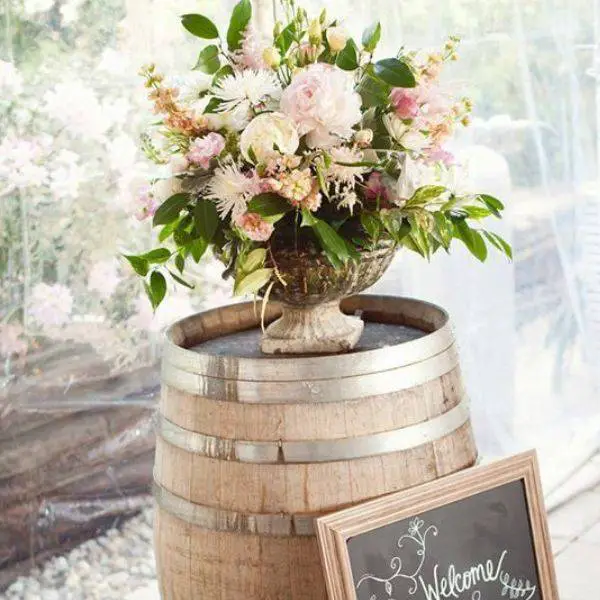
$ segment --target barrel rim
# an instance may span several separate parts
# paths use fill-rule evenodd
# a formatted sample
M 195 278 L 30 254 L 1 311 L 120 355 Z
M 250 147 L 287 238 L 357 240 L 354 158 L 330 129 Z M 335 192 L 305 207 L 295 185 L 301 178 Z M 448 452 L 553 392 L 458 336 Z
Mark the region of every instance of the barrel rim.
M 432 303 L 414 298 L 385 295 L 363 295 L 352 296 L 341 304 L 356 311 L 394 314 L 400 309 L 415 309 L 407 313 L 408 318 L 429 320 L 436 328 L 417 339 L 385 347 L 342 354 L 305 357 L 301 356 L 279 357 L 249 357 L 218 355 L 198 352 L 181 346 L 174 341 L 175 335 L 200 319 L 211 319 L 238 314 L 242 311 L 245 316 L 254 312 L 254 303 L 250 302 L 226 305 L 189 316 L 174 323 L 165 332 L 163 363 L 189 373 L 206 377 L 239 381 L 294 382 L 330 379 L 333 372 L 339 377 L 362 375 L 376 373 L 429 359 L 450 347 L 455 341 L 449 315 L 444 309 Z M 241 327 L 223 332 L 223 335 L 250 329 Z M 252 328 L 260 326 L 257 318 Z M 435 326 L 435 321 L 439 322 L 439 326 Z

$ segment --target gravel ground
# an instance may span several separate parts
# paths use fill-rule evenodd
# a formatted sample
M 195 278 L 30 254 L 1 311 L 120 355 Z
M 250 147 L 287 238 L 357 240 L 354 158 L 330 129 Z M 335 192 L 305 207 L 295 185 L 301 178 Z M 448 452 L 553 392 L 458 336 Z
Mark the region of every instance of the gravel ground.
M 42 568 L 31 571 L 28 577 L 20 577 L 7 589 L 3 598 L 7 600 L 124 600 L 132 593 L 152 585 L 155 580 L 155 567 L 152 546 L 152 508 L 150 507 L 140 514 L 127 522 L 119 529 L 112 529 L 101 537 L 87 541 L 74 549 L 67 555 L 54 558 L 45 563 Z

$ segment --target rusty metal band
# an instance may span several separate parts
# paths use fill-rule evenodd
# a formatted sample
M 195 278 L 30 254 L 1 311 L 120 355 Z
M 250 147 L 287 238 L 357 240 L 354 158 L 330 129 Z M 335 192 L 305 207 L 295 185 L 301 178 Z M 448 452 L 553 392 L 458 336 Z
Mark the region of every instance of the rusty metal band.
M 184 371 L 167 362 L 163 363 L 162 379 L 164 384 L 184 392 L 215 400 L 245 403 L 268 404 L 278 404 L 338 402 L 397 392 L 424 384 L 449 372 L 459 365 L 458 352 L 455 343 L 442 352 L 425 360 L 390 370 L 356 376 L 318 380 L 266 382 L 258 381 L 241 381 L 209 377 Z
M 429 420 L 395 430 L 368 435 L 329 440 L 283 441 L 254 441 L 230 439 L 207 435 L 182 428 L 160 414 L 157 424 L 157 432 L 164 441 L 188 452 L 222 460 L 265 464 L 329 462 L 358 459 L 411 449 L 440 439 L 454 432 L 469 420 L 469 401 L 465 397 L 460 403 L 448 411 Z
M 318 515 L 262 514 L 241 513 L 205 506 L 191 502 L 170 492 L 155 481 L 153 485 L 153 495 L 158 506 L 165 511 L 181 520 L 206 530 L 244 534 L 252 534 L 268 536 L 315 536 L 314 520 Z
M 346 300 L 342 303 L 350 314 L 362 313 L 375 315 L 376 322 L 398 322 L 398 315 L 402 315 L 425 333 L 421 338 L 387 347 L 339 355 L 312 357 L 267 357 L 255 358 L 206 354 L 201 349 L 204 340 L 260 326 L 252 303 L 242 303 L 207 311 L 184 319 L 171 326 L 167 332 L 164 347 L 164 361 L 181 371 L 207 377 L 245 381 L 261 381 L 266 382 L 293 381 L 299 382 L 327 379 L 334 375 L 341 378 L 385 371 L 422 361 L 445 350 L 454 343 L 453 329 L 446 311 L 435 305 L 415 299 L 372 295 L 360 295 Z M 267 312 L 274 318 L 280 314 L 271 306 Z M 198 351 L 188 349 L 188 344 L 198 346 Z

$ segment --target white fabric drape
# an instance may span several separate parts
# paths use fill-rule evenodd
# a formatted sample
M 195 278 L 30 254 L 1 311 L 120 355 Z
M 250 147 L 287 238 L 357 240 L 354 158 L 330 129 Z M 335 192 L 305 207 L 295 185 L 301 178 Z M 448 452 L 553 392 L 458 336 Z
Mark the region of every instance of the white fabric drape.
M 372 0 L 349 3 L 329 0 L 330 13 L 343 13 L 348 30 L 357 35 L 366 24 L 380 18 L 385 29 L 381 51 L 392 51 L 400 45 L 419 47 L 442 44 L 446 35 L 457 33 L 462 36 L 461 60 L 450 68 L 449 80 L 474 98 L 476 105 L 472 130 L 457 141 L 455 150 L 468 164 L 479 189 L 503 197 L 508 207 L 507 216 L 497 229 L 514 244 L 515 260 L 510 264 L 496 256 L 484 265 L 475 264 L 460 247 L 450 256 L 436 256 L 430 265 L 408 254 L 399 256 L 390 273 L 377 288 L 384 292 L 416 296 L 439 303 L 449 310 L 455 323 L 469 389 L 479 446 L 484 456 L 503 455 L 533 446 L 539 450 L 546 492 L 552 505 L 565 499 L 559 488 L 600 448 L 600 210 L 597 161 L 599 140 L 596 113 L 600 115 L 600 13 L 598 0 L 521 1 L 464 3 L 450 0 L 411 2 Z

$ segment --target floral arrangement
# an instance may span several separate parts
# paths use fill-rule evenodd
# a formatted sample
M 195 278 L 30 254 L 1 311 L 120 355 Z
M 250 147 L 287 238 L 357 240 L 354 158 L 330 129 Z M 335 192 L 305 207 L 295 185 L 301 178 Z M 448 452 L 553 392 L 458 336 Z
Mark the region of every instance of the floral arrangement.
M 206 41 L 194 68 L 209 77 L 208 86 L 191 96 L 168 84 L 153 64 L 141 69 L 157 116 L 160 145 L 146 135 L 143 145 L 148 157 L 171 172 L 140 190 L 138 219 L 152 218 L 161 246 L 141 255 L 126 255 L 134 270 L 146 280 L 145 288 L 154 308 L 165 298 L 168 277 L 185 286 L 186 263 L 200 261 L 209 248 L 227 266 L 224 275 L 235 277 L 234 294 L 268 293 L 270 284 L 286 282 L 276 268 L 280 251 L 310 251 L 316 259 L 329 261 L 336 268 L 360 258 L 361 253 L 385 245 L 409 249 L 427 258 L 440 249 L 449 250 L 454 239 L 460 240 L 478 260 L 486 260 L 488 243 L 510 257 L 511 248 L 499 235 L 481 228 L 480 221 L 492 216 L 500 217 L 504 205 L 494 197 L 458 190 L 456 161 L 445 145 L 457 127 L 469 125 L 470 100 L 453 98 L 439 82 L 443 64 L 456 59 L 457 38 L 450 38 L 440 52 L 424 53 L 401 50 L 393 58 L 374 58 L 382 30 L 379 22 L 369 26 L 358 43 L 324 11 L 314 19 L 293 0 L 282 1 L 285 22 L 276 22 L 272 37 L 266 38 L 253 27 L 251 0 L 240 0 L 233 10 L 225 39 L 211 20 L 200 14 L 184 14 L 181 25 L 191 34 Z

